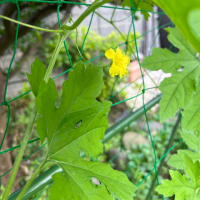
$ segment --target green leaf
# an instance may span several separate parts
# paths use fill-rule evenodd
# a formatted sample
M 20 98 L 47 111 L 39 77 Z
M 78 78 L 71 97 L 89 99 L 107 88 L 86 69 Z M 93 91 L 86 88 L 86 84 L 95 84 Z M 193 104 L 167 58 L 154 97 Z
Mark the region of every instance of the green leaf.
M 142 63 L 142 66 L 147 69 L 155 71 L 157 70 L 161 70 L 166 73 L 172 73 L 177 72 L 177 71 L 180 67 L 180 57 L 183 57 L 179 55 L 181 54 L 175 54 L 170 51 L 166 49 L 156 48 L 154 48 L 151 56 L 146 57 Z
M 178 150 L 178 153 L 172 156 L 171 157 L 168 161 L 168 165 L 172 167 L 183 171 L 186 175 L 181 175 L 179 172 L 175 171 L 171 175 L 172 180 L 171 181 L 167 180 L 163 181 L 162 185 L 157 187 L 157 191 L 167 197 L 175 195 L 176 199 L 184 200 L 188 199 L 190 200 L 194 199 L 196 200 L 200 198 L 200 191 L 199 193 L 200 187 L 200 155 L 199 151 L 200 147 L 199 142 L 200 137 L 198 132 L 185 131 L 181 133 L 181 136 L 188 146 L 190 150 Z
M 185 107 L 185 106 L 189 104 L 194 93 L 196 89 L 196 80 L 195 82 L 196 77 L 200 74 L 200 70 L 199 66 L 192 66 L 194 67 L 187 68 L 185 69 L 181 72 L 174 73 L 172 77 L 168 78 L 167 78 L 161 83 L 160 88 L 163 94 L 160 104 L 160 117 L 161 121 L 163 121 L 175 115 L 178 110 Z
M 200 161 L 200 156 L 199 152 L 196 152 L 188 150 L 178 150 L 177 154 L 172 155 L 168 161 L 168 165 L 171 167 L 178 169 L 184 170 L 185 168 L 184 164 L 183 166 L 184 157 L 186 156 L 190 158 L 195 164 L 196 161 Z
M 182 0 L 164 0 L 166 1 L 160 0 L 153 0 L 158 6 L 162 8 L 165 12 L 171 19 L 181 32 L 186 40 L 190 42 L 195 49 L 199 52 L 200 52 L 200 37 L 199 28 L 198 23 L 199 25 L 200 7 L 200 1 L 198 0 L 184 1 L 184 4 Z
M 199 140 L 200 142 L 200 137 L 199 132 L 186 131 L 184 130 L 181 134 L 182 137 L 184 141 L 187 145 L 189 149 L 187 150 L 178 150 L 178 153 L 171 156 L 169 160 L 168 161 L 168 165 L 174 168 L 179 169 L 186 169 L 183 164 L 184 157 L 186 156 L 190 158 L 195 164 L 196 161 L 200 161 L 200 145 Z
M 190 150 L 180 150 L 179 149 L 178 154 L 182 154 L 182 155 L 184 154 L 191 158 L 193 162 L 200 161 L 200 146 L 199 139 L 200 141 L 200 136 L 198 131 L 194 132 L 190 131 L 186 131 L 184 130 L 181 134 L 182 137 L 185 143 L 186 143 Z
M 101 141 L 104 137 L 104 133 L 108 125 L 108 114 L 111 104 L 109 101 L 100 102 L 96 100 L 103 86 L 103 73 L 102 68 L 88 64 L 78 63 L 73 70 L 69 73 L 68 80 L 63 83 L 61 96 L 57 93 L 55 82 L 51 79 L 46 83 L 42 82 L 37 99 L 37 108 L 40 115 L 37 121 L 37 130 L 42 141 L 47 137 L 48 145 L 48 160 L 57 164 L 63 168 L 63 173 L 54 176 L 54 185 L 50 188 L 49 199 L 56 199 L 74 200 L 83 199 L 99 199 L 104 196 L 108 199 L 113 199 L 113 194 L 118 198 L 127 199 L 132 199 L 135 186 L 129 182 L 125 175 L 112 169 L 105 164 L 89 161 L 91 158 L 95 159 L 103 151 L 103 147 Z M 91 181 L 93 178 L 101 182 L 101 186 L 94 185 Z M 58 187 L 63 189 L 61 193 L 57 194 Z
M 50 188 L 49 193 L 49 199 L 57 199 L 61 200 L 72 199 L 78 200 L 80 199 L 84 200 L 88 200 L 89 198 L 97 200 L 101 200 L 104 199 L 108 200 L 112 200 L 112 198 L 109 194 L 104 185 L 96 186 L 92 184 L 92 180 L 91 175 L 88 179 L 87 183 L 85 184 L 76 184 L 81 182 L 83 180 L 79 178 L 78 182 L 74 181 L 72 177 L 66 173 L 64 172 L 62 173 L 58 173 L 53 176 L 54 181 L 54 185 Z M 86 176 L 83 173 L 84 177 Z
M 192 98 L 191 102 L 192 101 L 184 110 L 183 114 L 182 127 L 187 130 L 199 130 L 200 126 L 200 93 L 198 93 Z
M 152 56 L 145 58 L 142 64 L 145 68 L 152 70 L 158 70 L 160 69 L 167 73 L 171 73 L 172 75 L 171 77 L 167 78 L 161 83 L 160 88 L 163 94 L 160 104 L 160 114 L 161 122 L 175 115 L 178 110 L 187 107 L 190 103 L 193 95 L 196 91 L 196 86 L 199 81 L 198 81 L 200 74 L 200 63 L 197 57 L 196 57 L 194 49 L 187 42 L 176 28 L 166 28 L 169 33 L 168 38 L 171 43 L 179 49 L 179 53 L 173 53 L 166 49 L 154 49 Z
M 67 159 L 60 164 L 64 171 L 63 173 L 59 175 L 59 178 L 55 176 L 53 178 L 55 183 L 59 181 L 59 186 L 63 187 L 63 194 L 62 192 L 63 199 L 67 199 L 68 195 L 70 194 L 70 199 L 96 200 L 107 199 L 113 199 L 117 196 L 117 199 L 133 200 L 133 193 L 135 189 L 124 174 L 112 169 L 111 167 L 106 164 L 83 160 L 81 161 L 68 162 Z M 54 187 L 50 189 L 55 191 L 57 189 L 58 185 Z M 60 181 L 59 180 L 62 175 L 63 182 Z M 51 195 L 51 191 L 50 192 L 50 199 L 55 193 Z M 69 191 L 72 189 L 73 193 Z
M 176 169 L 179 169 L 184 170 L 183 159 L 183 158 L 185 154 L 184 155 L 184 150 L 178 150 L 178 151 L 177 153 L 172 155 L 169 159 L 167 163 L 170 167 L 172 167 Z
M 188 22 L 193 33 L 200 41 L 200 24 L 199 20 L 200 16 L 200 6 L 199 9 L 195 9 L 190 12 L 188 16 Z
M 184 160 L 185 170 L 187 174 L 190 178 L 192 182 L 192 186 L 193 184 L 197 189 L 200 185 L 200 164 L 197 160 L 197 162 L 193 162 L 193 161 L 189 156 L 185 155 L 184 158 Z
M 53 80 L 50 80 L 47 85 L 44 83 L 41 87 L 41 91 L 37 99 L 37 107 L 40 114 L 40 118 L 38 120 L 38 132 L 41 138 L 47 137 L 49 145 L 49 153 L 51 154 L 55 153 L 67 144 L 79 137 L 87 131 L 91 131 L 94 129 L 102 129 L 107 127 L 107 114 L 110 106 L 109 102 L 100 103 L 96 99 L 100 92 L 103 85 L 102 72 L 102 68 L 89 65 L 87 67 L 83 64 L 79 64 L 69 74 L 68 80 L 63 84 L 62 96 L 59 99 L 57 92 L 55 84 Z M 81 123 L 80 127 L 76 128 L 78 123 Z
M 195 61 L 193 60 L 197 58 L 194 56 L 196 55 L 196 51 L 195 50 L 187 40 L 185 40 L 185 39 L 181 33 L 178 29 L 179 28 L 173 28 L 169 27 L 165 29 L 169 34 L 168 35 L 168 40 L 176 47 L 180 50 L 179 53 L 181 52 L 183 53 L 185 52 L 187 56 L 187 60 L 185 57 L 184 62 L 188 60 Z
M 195 151 L 200 152 L 200 136 L 199 132 L 185 131 L 184 130 L 181 134 L 181 136 L 189 148 Z
M 170 170 L 170 172 L 171 180 L 164 180 L 161 185 L 159 185 L 156 189 L 157 192 L 165 196 L 166 197 L 170 197 L 174 195 L 175 195 L 175 200 L 197 200 L 195 192 L 195 188 L 188 179 L 185 175 L 182 175 L 177 171 Z
M 174 53 L 166 49 L 157 48 L 153 49 L 153 51 L 152 55 L 145 58 L 142 64 L 145 68 L 152 70 L 161 70 L 166 73 L 175 73 L 181 67 L 192 67 L 198 65 L 199 65 L 199 61 L 196 57 L 194 49 L 191 46 L 183 37 L 179 31 L 175 28 L 167 28 L 165 29 L 169 32 L 168 39 L 173 45 L 179 49 L 179 53 Z
M 31 90 L 32 90 L 35 96 L 37 96 L 40 85 L 44 77 L 46 71 L 46 67 L 45 66 L 41 61 L 39 58 L 36 58 L 34 62 L 32 63 L 31 68 L 31 74 L 27 74 L 28 80 L 31 86 Z

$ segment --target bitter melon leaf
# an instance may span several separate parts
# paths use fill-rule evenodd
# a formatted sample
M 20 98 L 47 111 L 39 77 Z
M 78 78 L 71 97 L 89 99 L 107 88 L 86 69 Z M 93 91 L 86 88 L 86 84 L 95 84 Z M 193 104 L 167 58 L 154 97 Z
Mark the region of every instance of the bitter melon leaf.
M 149 69 L 161 69 L 165 72 L 171 72 L 172 76 L 169 78 L 167 78 L 161 83 L 160 88 L 163 94 L 160 104 L 161 109 L 160 110 L 160 115 L 161 121 L 163 121 L 175 115 L 175 114 L 179 109 L 184 108 L 189 104 L 196 89 L 197 80 L 200 74 L 200 64 L 198 58 L 196 58 L 194 49 L 184 39 L 180 33 L 176 28 L 168 28 L 169 35 L 168 37 L 171 43 L 179 49 L 179 53 L 174 53 L 174 59 L 173 61 L 171 60 L 172 56 L 169 57 L 170 61 L 165 63 L 165 60 L 161 61 L 153 67 L 152 61 L 156 61 L 156 58 L 161 58 L 161 56 L 158 49 L 152 56 L 147 58 L 144 62 L 146 67 L 150 66 Z M 175 71 L 180 67 L 184 67 L 179 72 Z M 165 51 L 160 49 L 160 53 L 161 52 Z M 169 51 L 168 54 L 173 54 Z M 164 60 L 164 55 L 162 57 Z
M 161 185 L 159 185 L 156 189 L 157 192 L 163 195 L 165 196 L 163 197 L 171 197 L 171 196 L 175 195 L 175 200 L 197 200 L 197 198 L 195 194 L 195 188 L 191 183 L 186 176 L 179 173 L 178 171 L 170 170 L 170 172 L 171 180 L 164 180 Z
M 184 154 L 191 158 L 193 162 L 200 161 L 200 146 L 199 142 L 200 138 L 199 131 L 186 131 L 184 130 L 181 134 L 182 137 L 185 143 L 186 143 L 190 150 L 179 150 L 182 151 L 181 154 Z
M 184 163 L 183 161 L 184 165 L 185 171 L 188 176 L 191 180 L 192 182 L 192 186 L 193 184 L 196 188 L 200 187 L 200 164 L 197 160 L 197 162 L 193 162 L 193 160 L 187 155 L 185 155 L 184 158 Z
M 66 158 L 66 161 L 60 161 L 59 165 L 63 168 L 64 172 L 58 176 L 60 177 L 54 176 L 53 178 L 56 184 L 50 188 L 50 200 L 53 195 L 56 195 L 56 189 L 59 187 L 63 188 L 63 193 L 62 195 L 64 199 L 99 200 L 104 199 L 113 200 L 116 198 L 120 200 L 132 200 L 135 187 L 129 182 L 127 178 L 124 174 L 112 169 L 109 165 L 90 161 L 82 160 L 77 160 L 72 162 L 68 162 Z M 62 199 L 63 198 L 58 198 L 59 194 L 57 196 L 58 199 Z M 60 181 L 61 178 L 64 181 Z
M 56 200 L 64 200 L 68 199 L 75 200 L 88 200 L 89 198 L 97 200 L 101 200 L 104 199 L 108 200 L 112 200 L 112 198 L 108 193 L 104 185 L 96 186 L 92 184 L 92 179 L 90 176 L 90 181 L 88 181 L 88 184 L 80 184 L 80 180 L 77 182 L 72 179 L 71 176 L 64 172 L 62 173 L 58 173 L 53 176 L 54 183 L 52 187 L 50 188 L 49 193 L 49 199 Z
M 198 92 L 192 99 L 190 104 L 185 108 L 183 114 L 182 127 L 187 130 L 199 130 L 200 128 L 200 95 Z M 198 141 L 195 142 L 198 143 Z
M 183 158 L 185 154 L 183 153 L 185 153 L 184 150 L 178 150 L 178 151 L 177 153 L 172 155 L 169 159 L 167 163 L 170 167 L 172 167 L 176 169 L 180 169 L 182 170 L 184 169 L 183 162 Z
M 168 161 L 168 165 L 174 168 L 178 169 L 182 169 L 182 170 L 184 169 L 183 160 L 185 156 L 189 157 L 194 163 L 198 161 L 200 161 L 200 153 L 198 152 L 196 152 L 188 150 L 178 150 L 177 154 L 172 155 Z
M 199 20 L 200 16 L 200 6 L 199 9 L 195 9 L 190 12 L 188 16 L 188 22 L 190 26 L 192 31 L 197 38 L 200 39 L 200 24 Z
M 177 28 L 167 28 L 165 29 L 169 32 L 168 39 L 173 45 L 179 49 L 179 53 L 174 53 L 170 51 L 167 49 L 155 48 L 153 51 L 152 55 L 145 58 L 142 64 L 145 68 L 152 70 L 161 70 L 166 73 L 175 73 L 181 67 L 192 67 L 198 65 L 200 65 L 199 60 L 196 58 L 194 49 L 192 47 L 183 37 Z
M 181 157 L 183 167 L 180 169 L 183 169 L 187 175 L 188 176 L 182 175 L 177 171 L 170 171 L 171 180 L 164 180 L 162 184 L 155 189 L 161 194 L 162 194 L 166 197 L 169 197 L 175 195 L 175 199 L 178 200 L 190 200 L 194 199 L 196 200 L 200 198 L 200 194 L 195 191 L 199 190 L 200 186 L 200 178 L 199 180 L 200 174 L 200 166 L 199 162 L 193 162 L 187 155 L 183 153 L 180 157 Z
M 46 69 L 45 65 L 41 62 L 39 58 L 36 58 L 34 62 L 32 63 L 31 68 L 31 74 L 27 74 L 27 77 L 29 82 L 31 86 L 31 89 L 35 96 L 37 96 L 40 85 L 44 77 L 46 70 Z
M 175 115 L 178 110 L 189 104 L 194 93 L 196 89 L 196 77 L 200 74 L 200 70 L 199 66 L 192 66 L 194 67 L 187 68 L 180 72 L 175 73 L 172 77 L 167 78 L 162 82 L 160 86 L 160 90 L 161 90 L 163 95 L 160 104 L 160 117 L 161 121 L 163 121 Z
M 78 63 L 75 67 L 69 74 L 67 82 L 66 80 L 62 87 L 62 94 L 60 99 L 54 82 L 51 78 L 48 83 L 42 82 L 37 99 L 37 109 L 40 116 L 37 121 L 37 130 L 43 141 L 47 137 L 48 145 L 48 160 L 49 160 L 58 164 L 63 168 L 63 173 L 54 177 L 54 183 L 51 187 L 49 197 L 54 200 L 55 199 L 75 200 L 82 199 L 99 199 L 103 196 L 109 200 L 114 195 L 120 199 L 132 199 L 134 191 L 134 185 L 130 182 L 128 180 L 124 174 L 116 171 L 104 164 L 88 161 L 92 158 L 94 159 L 103 151 L 103 147 L 101 141 L 104 137 L 104 132 L 108 125 L 107 117 L 111 104 L 109 101 L 100 102 L 96 100 L 97 97 L 100 93 L 103 86 L 103 73 L 102 68 L 88 64 Z M 93 177 L 100 181 L 103 185 L 99 186 L 92 185 L 91 180 Z M 63 193 L 57 194 L 57 187 L 66 188 L 67 195 L 63 189 Z M 116 188 L 112 185 L 114 181 L 117 186 Z M 60 185 L 62 181 L 64 185 Z
M 76 65 L 74 70 L 72 70 L 69 74 L 68 80 L 64 82 L 62 89 L 62 95 L 59 100 L 55 85 L 52 79 L 46 84 L 44 83 L 41 87 L 41 91 L 37 99 L 37 106 L 40 117 L 38 120 L 38 125 L 37 129 L 39 134 L 41 138 L 47 137 L 49 145 L 49 154 L 52 154 L 59 150 L 77 138 L 90 131 L 97 128 L 107 128 L 107 114 L 109 109 L 110 103 L 107 102 L 101 103 L 96 100 L 96 98 L 99 94 L 103 85 L 102 72 L 102 68 L 89 65 L 85 65 L 82 63 Z
M 169 34 L 168 35 L 168 40 L 176 47 L 180 50 L 179 53 L 182 50 L 186 52 L 189 58 L 191 57 L 192 59 L 192 56 L 194 60 L 196 52 L 195 50 L 187 40 L 185 40 L 185 39 L 181 33 L 178 29 L 179 28 L 175 28 L 169 27 L 165 29 Z
M 188 150 L 181 150 L 184 151 L 183 153 L 192 159 L 193 162 L 200 161 L 200 153 L 199 152 L 195 152 Z
M 195 164 L 196 161 L 200 161 L 200 143 L 199 145 L 200 136 L 198 131 L 188 131 L 184 130 L 181 134 L 182 137 L 184 141 L 187 145 L 189 149 L 187 150 L 178 150 L 177 154 L 172 155 L 168 161 L 168 165 L 177 169 L 184 169 L 183 161 L 185 156 L 189 157 Z
M 178 54 L 173 53 L 170 51 L 166 49 L 156 48 L 154 48 L 151 56 L 146 57 L 142 63 L 142 66 L 147 69 L 155 71 L 157 70 L 161 70 L 166 73 L 173 73 L 177 71 L 180 67 L 180 58 L 181 58 L 180 54 L 176 53 Z
M 195 49 L 199 52 L 200 52 L 200 44 L 199 27 L 197 23 L 198 22 L 199 24 L 200 8 L 200 1 L 198 0 L 184 1 L 184 4 L 182 0 L 164 0 L 166 1 L 160 0 L 153 0 L 156 4 L 164 10 L 164 11 L 171 19 L 181 32 L 184 36 L 185 40 L 189 41 Z
M 200 137 L 200 133 L 197 131 L 188 131 L 184 130 L 181 134 L 181 138 L 182 137 L 184 141 L 191 150 L 195 151 L 200 152 L 200 142 L 199 144 Z

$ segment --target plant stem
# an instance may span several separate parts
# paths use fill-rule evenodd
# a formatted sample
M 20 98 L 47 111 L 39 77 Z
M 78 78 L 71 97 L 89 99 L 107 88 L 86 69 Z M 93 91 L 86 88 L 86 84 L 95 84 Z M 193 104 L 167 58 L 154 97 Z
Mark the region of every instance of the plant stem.
M 94 1 L 96 2 L 92 3 L 90 7 L 88 7 L 88 9 L 83 12 L 80 16 L 71 26 L 65 25 L 63 26 L 64 30 L 72 30 L 76 29 L 85 18 L 92 12 L 104 4 L 113 1 L 111 0 L 104 0 L 100 1 Z
M 37 169 L 32 175 L 31 177 L 27 182 L 20 193 L 19 194 L 16 200 L 22 200 L 23 197 L 26 192 L 31 185 L 34 180 L 38 175 L 39 174 L 46 163 L 47 159 L 47 156 L 46 156 L 42 163 L 41 163 Z
M 36 26 L 24 23 L 13 19 L 2 15 L 0 15 L 0 18 L 2 18 L 9 21 L 22 25 L 36 30 L 41 31 L 47 32 L 58 33 L 62 33 L 65 32 L 61 29 L 55 30 L 43 28 Z
M 65 34 L 61 34 L 59 37 L 59 41 L 57 42 L 56 47 L 54 51 L 53 55 L 50 60 L 47 70 L 44 77 L 44 81 L 47 82 L 48 82 L 49 78 L 51 74 L 56 61 L 57 57 L 59 53 L 63 43 L 66 37 L 66 32 Z
M 103 5 L 103 4 L 113 1 L 111 0 L 101 0 L 103 1 L 98 1 L 93 3 L 88 9 L 83 12 L 80 16 L 71 26 L 65 25 L 63 27 L 64 30 L 60 29 L 54 30 L 43 28 L 28 24 L 21 22 L 5 16 L 1 15 L 0 14 L 0 18 L 2 18 L 9 21 L 25 26 L 36 30 L 48 32 L 61 33 L 62 33 L 67 30 L 72 30 L 76 29 L 85 18 L 92 12 L 96 9 Z
M 10 193 L 16 177 L 21 161 L 24 154 L 25 149 L 30 136 L 31 135 L 34 124 L 34 123 L 37 113 L 35 109 L 32 114 L 31 112 L 30 123 L 28 125 L 27 130 L 26 128 L 25 136 L 23 140 L 15 161 L 14 164 L 9 180 L 3 196 L 2 200 L 7 200 Z

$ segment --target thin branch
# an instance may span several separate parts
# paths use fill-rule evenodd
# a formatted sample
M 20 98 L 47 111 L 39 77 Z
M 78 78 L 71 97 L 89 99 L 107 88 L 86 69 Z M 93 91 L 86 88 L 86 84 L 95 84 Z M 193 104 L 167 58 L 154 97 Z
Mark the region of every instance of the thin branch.
M 19 24 L 26 27 L 34 29 L 40 31 L 48 32 L 55 33 L 63 33 L 63 30 L 59 29 L 58 30 L 54 30 L 43 28 L 36 26 L 24 23 L 10 18 L 2 15 L 0 15 L 0 18 L 2 18 L 9 21 Z

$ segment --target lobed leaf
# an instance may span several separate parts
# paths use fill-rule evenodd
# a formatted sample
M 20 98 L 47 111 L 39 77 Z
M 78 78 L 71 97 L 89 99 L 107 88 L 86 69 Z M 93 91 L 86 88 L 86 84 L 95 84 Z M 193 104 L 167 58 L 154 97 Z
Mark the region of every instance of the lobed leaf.
M 196 88 L 199 82 L 200 72 L 200 62 L 196 56 L 195 51 L 191 45 L 185 40 L 177 28 L 166 28 L 169 33 L 168 38 L 171 43 L 179 49 L 179 53 L 172 53 L 170 50 L 158 48 L 153 50 L 153 54 L 149 57 L 145 58 L 142 64 L 145 68 L 152 70 L 158 70 L 160 69 L 167 73 L 171 73 L 172 75 L 171 77 L 167 78 L 161 83 L 160 88 L 163 94 L 160 104 L 161 109 L 160 110 L 160 114 L 161 122 L 169 118 L 174 116 L 179 109 L 183 109 L 187 107 L 191 102 L 192 97 L 196 92 Z
M 200 128 L 200 97 L 200 93 L 196 93 L 198 94 L 195 94 L 191 101 L 191 102 L 184 110 L 183 114 L 182 127 L 187 130 L 199 130 Z
M 63 83 L 61 98 L 57 90 L 54 82 L 51 78 L 46 84 L 43 80 L 40 85 L 39 91 L 36 99 L 39 116 L 37 120 L 37 130 L 42 142 L 47 138 L 48 144 L 48 160 L 57 164 L 62 167 L 63 172 L 53 176 L 54 182 L 49 191 L 49 199 L 55 200 L 76 200 L 80 199 L 87 200 L 99 200 L 103 198 L 110 199 L 119 198 L 117 199 L 132 200 L 135 187 L 124 174 L 113 169 L 105 164 L 90 160 L 95 159 L 103 151 L 103 147 L 101 141 L 104 137 L 104 132 L 108 125 L 107 117 L 111 104 L 109 101 L 100 102 L 96 100 L 103 86 L 103 73 L 102 68 L 91 65 L 86 65 L 82 63 L 78 63 L 73 70 L 69 73 L 68 80 Z
M 198 0 L 194 0 L 186 1 L 178 0 L 164 0 L 166 1 L 160 0 L 153 0 L 156 4 L 164 10 L 164 11 L 171 19 L 176 25 L 183 35 L 185 39 L 183 40 L 188 41 L 189 41 L 195 49 L 199 52 L 200 52 L 200 36 L 199 25 L 200 7 L 200 1 Z
M 116 197 L 121 200 L 133 200 L 133 194 L 135 187 L 129 182 L 127 178 L 124 174 L 112 169 L 109 165 L 101 163 L 94 162 L 83 160 L 79 161 L 70 162 L 66 161 L 60 162 L 60 166 L 62 167 L 64 172 L 59 174 L 59 177 L 55 176 L 53 178 L 55 182 L 59 182 L 59 187 L 63 188 L 64 193 L 62 196 L 66 199 L 70 193 L 71 199 L 91 200 L 110 199 L 115 199 Z M 50 190 L 56 190 L 57 186 L 53 186 Z M 68 190 L 70 184 L 73 193 Z M 63 183 L 58 180 L 62 177 Z M 52 195 L 52 191 L 50 191 L 50 200 Z M 96 180 L 96 183 L 93 181 Z
M 178 73 L 173 74 L 173 76 L 169 78 L 167 78 L 161 83 L 160 88 L 163 94 L 160 104 L 160 117 L 161 121 L 163 121 L 169 118 L 174 116 L 179 109 L 183 108 L 189 104 L 193 95 L 196 90 L 196 80 L 195 82 L 196 77 L 200 75 L 200 70 L 199 66 L 194 66 L 189 68 L 185 69 L 181 72 L 176 72 Z
M 41 84 L 41 83 L 43 80 L 46 70 L 46 69 L 45 65 L 41 62 L 39 58 L 36 58 L 34 62 L 31 65 L 31 74 L 28 74 L 27 72 L 27 77 L 29 82 L 31 86 L 31 89 L 36 97 L 38 94 L 39 88 Z
M 170 170 L 170 172 L 171 180 L 164 180 L 161 185 L 159 185 L 156 189 L 157 192 L 165 196 L 166 197 L 170 197 L 174 195 L 175 195 L 175 200 L 197 200 L 195 193 L 195 187 L 192 185 L 191 184 L 185 175 L 182 175 L 177 171 Z
M 156 48 L 154 48 L 151 56 L 146 57 L 142 63 L 142 65 L 143 67 L 153 71 L 160 70 L 161 70 L 166 73 L 172 73 L 177 72 L 177 70 L 181 67 L 180 62 L 180 56 L 179 54 L 175 54 L 170 51 L 166 49 Z

